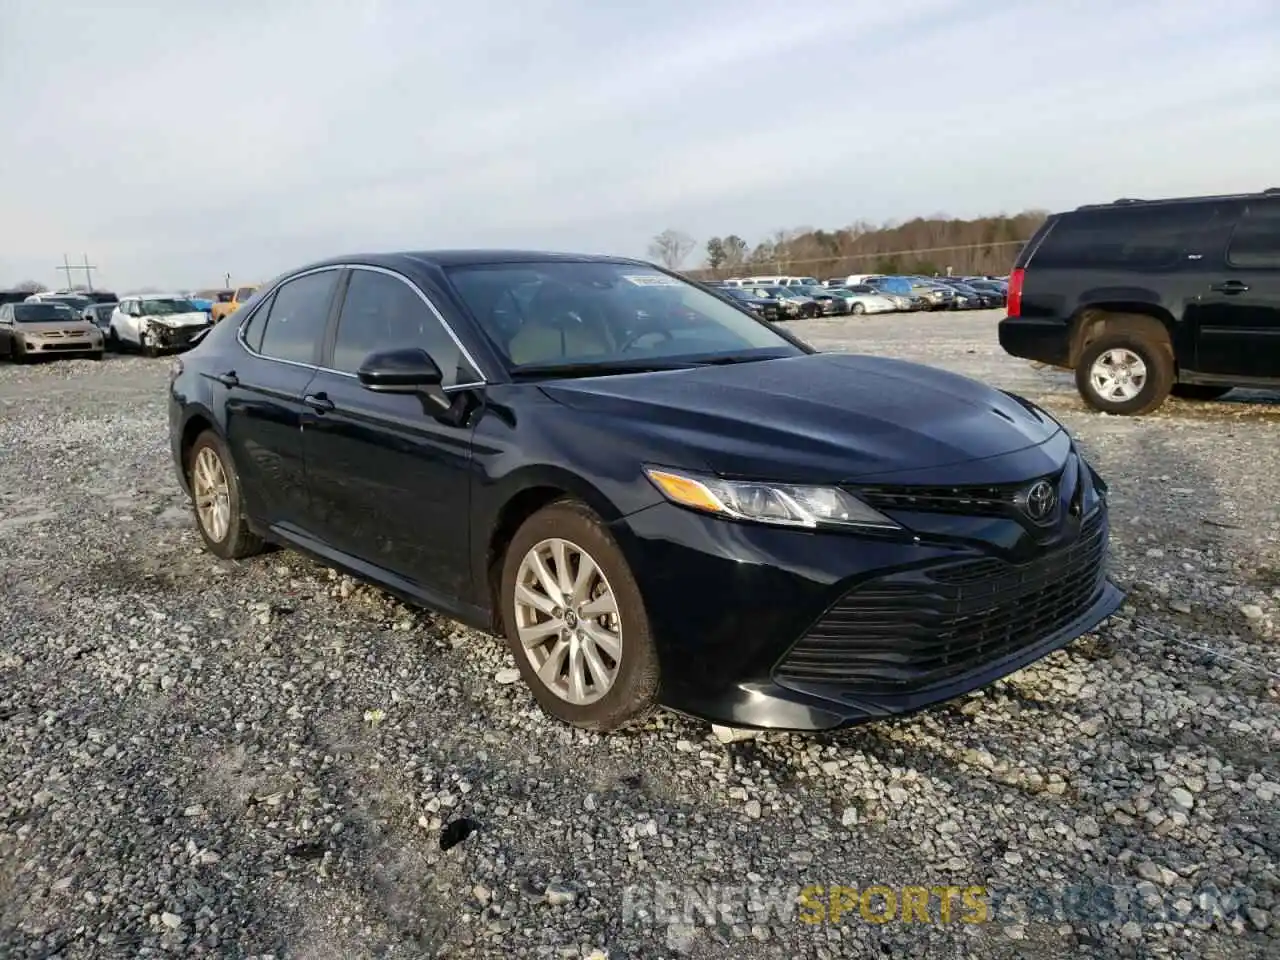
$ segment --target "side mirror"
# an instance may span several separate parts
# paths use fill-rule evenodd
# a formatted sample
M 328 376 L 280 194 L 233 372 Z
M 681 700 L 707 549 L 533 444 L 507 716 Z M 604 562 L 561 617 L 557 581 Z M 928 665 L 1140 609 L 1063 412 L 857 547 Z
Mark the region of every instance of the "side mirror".
M 441 388 L 443 377 L 439 367 L 427 352 L 418 348 L 376 352 L 367 356 L 357 372 L 357 378 L 366 389 L 380 393 L 416 394 L 429 399 L 444 410 L 451 408 L 451 402 Z

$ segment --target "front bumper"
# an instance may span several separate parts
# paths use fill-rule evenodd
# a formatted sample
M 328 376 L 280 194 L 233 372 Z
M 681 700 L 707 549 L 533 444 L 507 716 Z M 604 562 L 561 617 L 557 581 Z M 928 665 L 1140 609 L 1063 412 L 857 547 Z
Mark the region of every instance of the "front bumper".
M 179 349 L 189 346 L 194 339 L 213 324 L 175 326 L 169 326 L 153 323 L 147 327 L 147 332 L 153 343 L 161 349 Z
M 816 533 L 725 522 L 664 503 L 617 521 L 613 530 L 640 583 L 662 667 L 661 703 L 670 709 L 734 727 L 812 731 L 837 728 L 911 712 L 955 698 L 1022 668 L 1095 628 L 1121 605 L 1124 595 L 1105 575 L 1105 549 L 1109 533 L 1106 503 L 1092 513 L 1102 557 L 1081 575 L 1068 561 L 1069 543 L 1022 564 L 1006 561 L 968 538 L 950 542 L 840 533 Z M 1074 575 L 1076 588 L 1068 597 L 1056 586 Z M 970 580 L 957 583 L 955 570 L 969 570 Z M 900 601 L 896 609 L 886 607 L 886 596 Z M 972 579 L 984 567 L 991 577 Z
M 50 356 L 62 354 L 95 353 L 101 352 L 104 348 L 102 339 L 86 336 L 78 337 L 48 338 L 25 337 L 14 342 L 15 353 L 29 357 Z

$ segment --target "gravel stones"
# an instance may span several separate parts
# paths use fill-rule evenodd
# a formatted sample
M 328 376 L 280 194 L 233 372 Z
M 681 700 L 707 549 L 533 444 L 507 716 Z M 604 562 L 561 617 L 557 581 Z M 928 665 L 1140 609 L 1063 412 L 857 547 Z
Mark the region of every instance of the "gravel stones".
M 1280 426 L 1276 397 L 1238 391 L 1219 405 L 1172 401 L 1141 422 L 1086 412 L 1065 375 L 1038 372 L 999 353 L 990 313 L 795 322 L 790 328 L 824 347 L 890 354 L 950 367 L 1022 393 L 1064 419 L 1112 487 L 1114 573 L 1130 593 L 1125 609 L 1096 633 L 973 696 L 903 719 L 820 736 L 728 731 L 663 713 L 626 735 L 605 738 L 548 721 L 516 677 L 506 647 L 282 550 L 242 563 L 220 563 L 202 550 L 168 462 L 164 361 L 129 357 L 0 368 L 0 449 L 20 454 L 0 457 L 0 954 L 7 959 L 158 956 L 620 957 L 780 958 L 866 956 L 1270 956 L 1280 940 L 1280 681 Z M 1002 895 L 1103 887 L 1194 909 L 1216 888 L 1240 898 L 1235 914 L 1205 921 L 1041 916 L 1006 906 L 987 929 L 957 922 L 805 924 L 777 912 L 805 884 L 981 884 Z M 708 923 L 672 915 L 656 884 L 715 892 L 725 908 Z M 483 825 L 448 850 L 437 842 L 448 824 L 464 819 Z

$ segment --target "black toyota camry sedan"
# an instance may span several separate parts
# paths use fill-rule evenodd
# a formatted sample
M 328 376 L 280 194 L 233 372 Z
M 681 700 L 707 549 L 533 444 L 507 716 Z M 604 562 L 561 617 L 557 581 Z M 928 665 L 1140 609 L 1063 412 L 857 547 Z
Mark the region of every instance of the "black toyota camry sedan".
M 989 683 L 1068 643 L 1113 613 L 1123 596 L 1106 575 L 1108 512 L 1105 486 L 1060 423 L 1024 399 L 947 372 L 899 360 L 820 352 L 724 298 L 647 263 L 615 258 L 518 252 L 471 251 L 353 256 L 307 266 L 279 277 L 172 366 L 170 415 L 172 454 L 207 548 L 223 558 L 245 558 L 270 542 L 299 550 L 427 608 L 506 638 L 525 680 L 546 712 L 583 728 L 612 730 L 659 705 L 733 726 L 817 730 L 913 711 Z

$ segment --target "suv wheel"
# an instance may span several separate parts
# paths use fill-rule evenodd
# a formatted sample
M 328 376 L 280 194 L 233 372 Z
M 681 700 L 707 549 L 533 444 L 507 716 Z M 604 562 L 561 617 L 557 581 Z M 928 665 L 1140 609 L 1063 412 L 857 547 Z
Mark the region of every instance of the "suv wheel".
M 1232 387 L 1196 384 L 1177 383 L 1172 386 L 1171 394 L 1178 398 L 1196 401 L 1210 401 L 1217 400 L 1231 391 Z
M 641 595 L 623 555 L 600 520 L 582 504 L 562 500 L 539 511 L 525 522 L 507 547 L 500 588 L 503 621 L 507 640 L 520 672 L 542 708 L 556 718 L 587 730 L 609 731 L 646 716 L 654 707 L 658 681 L 658 664 Z
M 1078 390 L 1085 402 L 1095 410 L 1120 415 L 1142 415 L 1157 409 L 1169 394 L 1173 381 L 1173 361 L 1168 344 L 1136 331 L 1107 333 L 1091 343 L 1085 348 L 1076 366 L 1075 377 Z
M 264 541 L 250 530 L 244 508 L 238 478 L 228 449 L 222 439 L 211 430 L 206 430 L 197 437 L 188 457 L 188 477 L 198 529 L 208 549 L 222 559 L 242 559 L 263 551 Z

